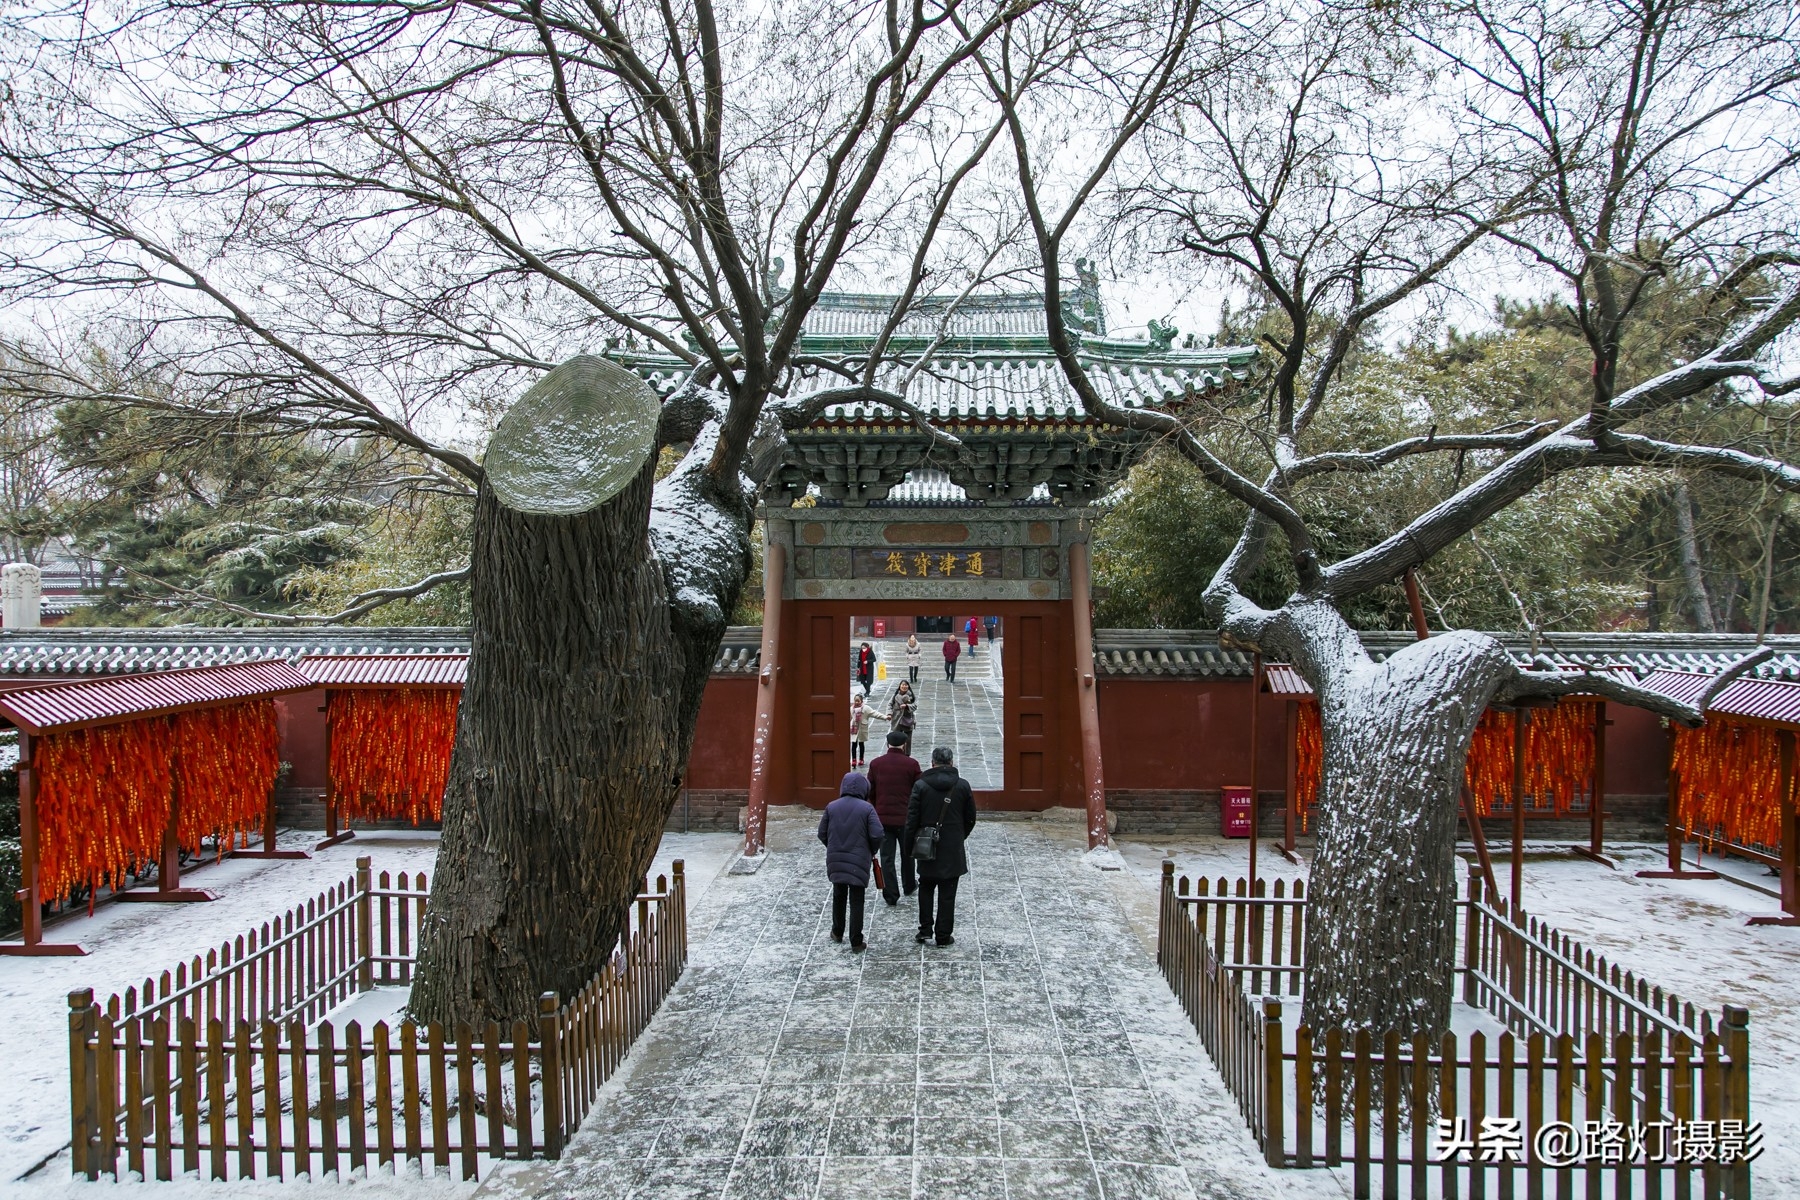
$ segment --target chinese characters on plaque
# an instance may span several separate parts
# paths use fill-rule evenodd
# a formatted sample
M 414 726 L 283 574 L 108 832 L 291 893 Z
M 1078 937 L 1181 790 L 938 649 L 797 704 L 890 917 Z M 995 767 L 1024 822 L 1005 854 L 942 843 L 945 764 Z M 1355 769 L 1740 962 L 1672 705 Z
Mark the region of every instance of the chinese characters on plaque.
M 940 549 L 915 548 L 897 549 L 859 549 L 854 552 L 853 575 L 859 578 L 918 579 L 973 579 L 1000 577 L 1000 551 L 995 548 L 958 548 Z

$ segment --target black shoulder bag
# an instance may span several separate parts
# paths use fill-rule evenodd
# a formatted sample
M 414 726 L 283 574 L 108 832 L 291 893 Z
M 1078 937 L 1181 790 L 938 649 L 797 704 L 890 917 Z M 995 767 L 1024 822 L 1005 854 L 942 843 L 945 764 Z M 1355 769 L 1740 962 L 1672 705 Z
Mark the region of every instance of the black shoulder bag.
M 913 859 L 923 861 L 935 861 L 944 821 L 948 814 L 951 801 L 950 795 L 946 794 L 942 799 L 942 806 L 938 822 L 932 826 L 923 826 L 916 832 L 913 848 Z

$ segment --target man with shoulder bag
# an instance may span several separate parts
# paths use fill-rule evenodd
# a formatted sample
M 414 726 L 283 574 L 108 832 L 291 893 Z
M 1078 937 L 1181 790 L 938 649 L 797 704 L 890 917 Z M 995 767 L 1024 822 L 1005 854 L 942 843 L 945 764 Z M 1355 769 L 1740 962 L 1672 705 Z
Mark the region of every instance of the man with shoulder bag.
M 955 898 L 960 877 L 968 873 L 965 840 L 977 820 L 971 787 L 958 775 L 950 748 L 940 746 L 932 751 L 931 766 L 912 787 L 902 845 L 911 846 L 918 876 L 919 928 L 915 941 L 945 947 L 953 944 Z

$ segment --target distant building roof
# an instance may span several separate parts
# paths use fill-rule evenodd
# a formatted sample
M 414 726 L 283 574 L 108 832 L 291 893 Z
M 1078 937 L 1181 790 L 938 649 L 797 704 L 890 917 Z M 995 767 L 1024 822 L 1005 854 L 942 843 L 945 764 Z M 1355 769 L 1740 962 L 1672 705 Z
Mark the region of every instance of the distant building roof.
M 1049 344 L 1043 298 L 1034 292 L 919 297 L 881 350 L 870 388 L 903 398 L 935 426 L 953 433 L 961 443 L 952 454 L 917 426 L 913 417 L 854 392 L 862 381 L 854 368 L 876 357 L 876 341 L 899 300 L 895 295 L 829 293 L 818 298 L 797 351 L 809 363 L 783 381 L 789 400 L 844 390 L 840 402 L 827 405 L 803 428 L 790 431 L 768 502 L 779 505 L 809 494 L 847 505 L 880 503 L 904 488 L 907 474 L 925 468 L 945 472 L 970 502 L 992 504 L 1043 502 L 1087 506 L 1112 487 L 1155 438 L 1149 432 L 1113 426 L 1089 415 Z M 1153 322 L 1147 338 L 1109 337 L 1096 275 L 1081 262 L 1078 286 L 1062 295 L 1062 312 L 1092 386 L 1111 404 L 1126 409 L 1173 409 L 1246 380 L 1258 356 L 1254 346 L 1176 345 L 1176 329 Z M 672 354 L 614 347 L 607 351 L 665 396 L 687 379 L 692 368 Z M 851 373 L 829 369 L 835 361 Z
M 968 506 L 971 502 L 966 489 L 951 479 L 945 471 L 930 469 L 915 469 L 907 474 L 904 480 L 892 488 L 882 500 L 870 502 L 870 507 L 909 507 Z M 1038 483 L 1028 499 L 1012 502 L 1016 504 L 1049 504 L 1051 499 L 1048 487 Z
M 1526 634 L 1496 633 L 1521 667 L 1588 670 L 1625 668 L 1640 678 L 1660 669 L 1717 672 L 1757 646 L 1752 635 L 1716 634 L 1582 632 L 1541 636 L 1535 654 Z M 1096 666 L 1103 677 L 1249 677 L 1253 658 L 1248 651 L 1223 648 L 1215 631 L 1096 629 Z M 1788 635 L 1768 638 L 1777 654 L 1752 672 L 1758 678 L 1800 680 L 1800 636 Z M 1378 662 L 1416 640 L 1407 632 L 1383 631 L 1360 634 L 1365 647 Z
M 295 662 L 308 655 L 342 657 L 467 655 L 470 637 L 466 628 L 340 627 L 292 628 L 191 627 L 171 628 L 53 628 L 34 630 L 0 630 L 0 679 L 88 677 L 159 671 L 274 658 Z M 760 649 L 760 628 L 748 627 L 729 629 L 714 665 L 714 674 L 753 674 Z
M 466 656 L 469 644 L 467 629 L 367 627 L 286 629 L 206 628 L 58 628 L 0 631 L 0 679 L 106 676 L 280 657 L 294 663 L 309 655 L 341 658 Z M 1550 665 L 1569 670 L 1621 668 L 1640 678 L 1659 671 L 1715 673 L 1755 647 L 1750 635 L 1657 633 L 1585 633 L 1550 635 L 1540 639 L 1536 659 L 1525 635 L 1497 634 L 1522 667 Z M 1101 677 L 1249 678 L 1253 659 L 1247 651 L 1223 648 L 1215 631 L 1096 629 L 1095 664 Z M 726 634 L 713 667 L 714 675 L 754 675 L 760 663 L 760 627 L 732 627 Z M 1777 654 L 1752 672 L 1755 678 L 1800 681 L 1800 635 L 1770 637 Z M 1410 632 L 1367 632 L 1362 641 L 1378 661 L 1414 641 Z M 1278 665 L 1303 684 L 1290 666 L 1270 664 L 1271 687 Z

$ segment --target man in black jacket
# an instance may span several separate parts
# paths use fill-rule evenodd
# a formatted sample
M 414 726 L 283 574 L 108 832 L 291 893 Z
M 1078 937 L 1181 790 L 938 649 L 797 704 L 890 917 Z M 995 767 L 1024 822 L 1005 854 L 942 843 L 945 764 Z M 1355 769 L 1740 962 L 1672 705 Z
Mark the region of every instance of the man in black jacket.
M 922 828 L 935 827 L 939 830 L 934 858 L 918 860 L 919 929 L 915 940 L 923 944 L 934 938 L 938 947 L 953 945 L 955 898 L 960 877 L 968 872 L 964 840 L 977 821 L 971 788 L 954 767 L 952 750 L 940 746 L 932 751 L 931 766 L 912 787 L 902 845 L 916 847 L 916 836 Z

